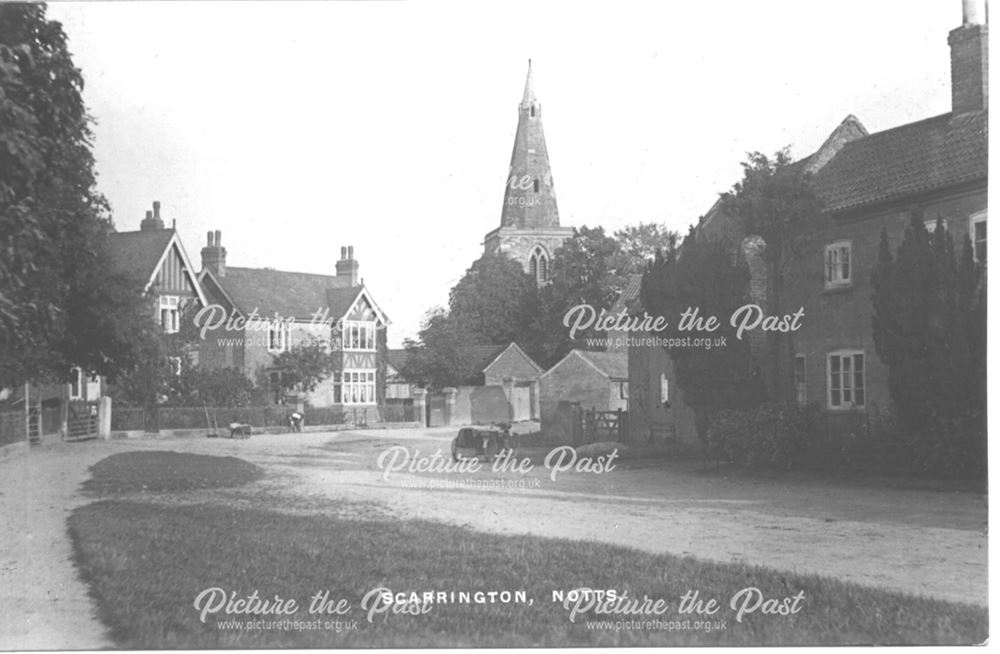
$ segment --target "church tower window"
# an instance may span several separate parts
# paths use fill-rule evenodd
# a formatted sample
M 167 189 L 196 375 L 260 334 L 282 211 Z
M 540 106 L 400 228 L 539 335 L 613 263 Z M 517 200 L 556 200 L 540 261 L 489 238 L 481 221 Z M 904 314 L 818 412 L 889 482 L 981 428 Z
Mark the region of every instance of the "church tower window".
M 529 258 L 529 272 L 539 286 L 546 284 L 548 281 L 548 256 L 544 249 L 537 245 L 533 250 Z
M 535 111 L 535 106 L 532 104 L 530 108 L 530 115 L 533 119 L 534 118 L 536 114 Z

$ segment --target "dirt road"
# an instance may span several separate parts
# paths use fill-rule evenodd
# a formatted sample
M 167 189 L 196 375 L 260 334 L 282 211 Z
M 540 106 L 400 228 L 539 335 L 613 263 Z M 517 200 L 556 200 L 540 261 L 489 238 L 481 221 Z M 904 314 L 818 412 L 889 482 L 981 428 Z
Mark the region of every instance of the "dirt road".
M 0 649 L 93 649 L 111 646 L 72 562 L 65 518 L 73 508 L 92 500 L 79 492 L 89 466 L 112 453 L 134 450 L 168 450 L 237 456 L 261 465 L 270 473 L 261 481 L 240 491 L 250 497 L 266 492 L 312 512 L 343 512 L 345 500 L 402 518 L 435 520 L 489 533 L 523 534 L 612 543 L 649 551 L 833 576 L 840 580 L 954 601 L 987 606 L 986 499 L 983 495 L 895 489 L 883 486 L 797 476 L 724 475 L 689 464 L 625 461 L 608 472 L 565 472 L 552 480 L 540 459 L 530 472 L 421 473 L 395 472 L 387 478 L 377 464 L 379 455 L 393 445 L 427 457 L 438 451 L 446 460 L 453 429 L 255 436 L 249 440 L 197 439 L 139 440 L 46 445 L 0 464 L 0 625 Z

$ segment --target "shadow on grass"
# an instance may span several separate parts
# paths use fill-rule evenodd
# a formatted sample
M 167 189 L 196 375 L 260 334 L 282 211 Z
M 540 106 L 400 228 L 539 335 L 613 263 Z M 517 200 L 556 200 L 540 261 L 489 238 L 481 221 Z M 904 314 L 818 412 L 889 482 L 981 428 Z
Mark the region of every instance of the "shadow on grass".
M 82 484 L 85 491 L 96 494 L 112 494 L 142 492 L 168 492 L 241 486 L 259 480 L 265 474 L 260 467 L 238 458 L 162 451 L 115 453 L 90 468 L 91 478 Z

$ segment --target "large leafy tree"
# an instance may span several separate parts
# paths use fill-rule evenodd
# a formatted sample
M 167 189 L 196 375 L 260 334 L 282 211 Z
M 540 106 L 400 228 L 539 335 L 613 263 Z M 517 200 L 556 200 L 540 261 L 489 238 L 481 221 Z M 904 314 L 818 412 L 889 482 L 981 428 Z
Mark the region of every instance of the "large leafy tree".
M 701 347 L 678 347 L 670 349 L 678 384 L 684 392 L 685 403 L 693 409 L 699 438 L 705 439 L 710 421 L 723 409 L 746 408 L 760 403 L 765 398 L 758 374 L 752 365 L 749 341 L 737 339 L 728 319 L 733 311 L 747 302 L 749 273 L 742 257 L 724 239 L 709 239 L 692 227 L 677 253 L 658 254 L 643 276 L 641 291 L 642 304 L 650 315 L 663 317 L 671 327 L 663 336 L 681 338 L 725 338 L 725 345 L 708 349 Z M 713 332 L 677 331 L 679 317 L 689 308 L 697 308 L 701 317 L 715 316 L 720 326 Z
M 29 380 L 65 378 L 74 364 L 111 377 L 136 365 L 147 334 L 141 318 L 146 308 L 137 288 L 108 269 L 105 234 L 112 228 L 105 199 L 96 191 L 89 118 L 82 99 L 83 77 L 68 52 L 66 36 L 59 23 L 47 20 L 45 4 L 0 3 L 0 253 L 0 388 Z
M 678 233 L 669 229 L 663 224 L 652 222 L 629 225 L 615 232 L 614 237 L 618 242 L 623 253 L 629 260 L 629 268 L 630 272 L 641 274 L 645 271 L 647 264 L 653 261 L 657 252 L 666 253 L 675 250 L 679 239 Z
M 882 232 L 877 265 L 873 273 L 873 334 L 877 353 L 889 369 L 889 391 L 914 463 L 921 470 L 940 473 L 967 474 L 984 471 L 986 448 L 986 287 L 985 266 L 974 262 L 971 243 L 966 235 L 960 255 L 956 255 L 954 241 L 939 218 L 934 232 L 928 233 L 921 214 L 915 211 L 894 258 L 886 231 Z
M 786 301 L 785 279 L 794 263 L 811 254 L 817 246 L 808 225 L 819 216 L 823 204 L 810 186 L 808 174 L 792 163 L 788 150 L 784 148 L 770 157 L 760 152 L 749 153 L 746 161 L 742 163 L 743 177 L 729 192 L 722 195 L 721 209 L 726 215 L 735 217 L 743 234 L 761 237 L 766 244 L 763 253 L 766 269 L 766 310 L 771 315 L 784 313 L 783 307 Z M 776 401 L 792 399 L 793 385 L 790 367 L 794 348 L 791 334 L 769 332 L 766 337 L 766 380 L 770 397 Z
M 551 266 L 550 283 L 539 290 L 540 305 L 536 330 L 537 338 L 532 344 L 532 352 L 544 368 L 555 363 L 574 347 L 586 347 L 587 340 L 607 335 L 592 328 L 577 334 L 576 341 L 571 341 L 564 320 L 567 312 L 577 305 L 590 305 L 598 314 L 603 309 L 610 309 L 625 286 L 633 261 L 622 249 L 621 244 L 616 238 L 607 235 L 602 227 L 590 228 L 585 226 L 576 230 L 573 237 L 567 240 L 555 253 Z
M 474 342 L 486 344 L 501 344 L 525 338 L 527 330 L 531 324 L 537 311 L 537 300 L 536 285 L 531 276 L 525 273 L 521 265 L 503 254 L 487 253 L 476 260 L 450 292 L 449 314 L 471 337 Z

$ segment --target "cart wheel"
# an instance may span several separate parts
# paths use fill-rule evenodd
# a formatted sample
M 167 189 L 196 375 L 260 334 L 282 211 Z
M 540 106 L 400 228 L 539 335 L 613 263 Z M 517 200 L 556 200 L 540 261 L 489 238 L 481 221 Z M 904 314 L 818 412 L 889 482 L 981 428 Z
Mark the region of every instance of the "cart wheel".
M 490 438 L 487 443 L 484 449 L 485 456 L 487 461 L 491 462 L 495 459 L 498 454 L 499 449 L 496 438 Z

